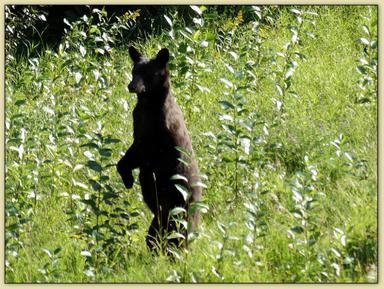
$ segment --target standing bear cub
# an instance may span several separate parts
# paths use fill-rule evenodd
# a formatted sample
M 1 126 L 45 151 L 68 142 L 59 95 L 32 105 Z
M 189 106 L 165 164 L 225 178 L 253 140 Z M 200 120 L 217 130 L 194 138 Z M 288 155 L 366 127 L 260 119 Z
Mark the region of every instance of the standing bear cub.
M 132 80 L 128 86 L 129 91 L 137 94 L 138 101 L 133 111 L 134 141 L 126 153 L 118 163 L 117 168 L 126 188 L 132 188 L 134 180 L 132 170 L 136 168 L 140 169 L 139 179 L 144 200 L 154 215 L 146 240 L 147 246 L 151 249 L 159 248 L 170 232 L 176 229 L 176 223 L 170 219 L 169 212 L 176 207 L 183 207 L 188 213 L 188 208 L 191 202 L 199 201 L 201 196 L 201 187 L 193 185 L 199 181 L 197 164 L 193 156 L 193 152 L 191 143 L 181 110 L 170 91 L 170 79 L 167 64 L 169 60 L 169 51 L 162 48 L 154 59 L 146 59 L 133 47 L 129 47 L 129 54 L 134 64 L 132 74 Z M 191 193 L 187 201 L 176 187 L 175 183 L 183 186 Z M 197 210 L 186 219 L 192 223 L 192 229 L 196 226 L 199 218 Z M 168 243 L 172 243 L 180 247 L 182 239 L 177 239 L 170 239 Z M 185 229 L 179 229 L 179 233 L 183 234 L 186 239 L 187 233 Z M 189 157 L 179 152 L 184 151 L 189 152 Z M 171 178 L 175 175 L 180 175 L 185 177 Z

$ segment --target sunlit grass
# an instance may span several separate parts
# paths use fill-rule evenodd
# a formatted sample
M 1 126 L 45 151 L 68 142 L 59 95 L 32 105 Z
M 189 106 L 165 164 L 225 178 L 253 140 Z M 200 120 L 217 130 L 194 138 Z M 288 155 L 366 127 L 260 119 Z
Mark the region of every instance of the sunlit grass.
M 356 103 L 353 98 L 359 91 L 357 65 L 364 53 L 359 38 L 364 37 L 363 24 L 367 25 L 368 8 L 349 6 L 307 8 L 301 9 L 318 12 L 314 25 L 306 25 L 301 32 L 302 43 L 293 48 L 306 56 L 298 60 L 290 89 L 281 99 L 285 110 L 279 111 L 272 99 L 280 97 L 275 83 L 282 85 L 284 58 L 276 55 L 293 36 L 287 25 L 296 25 L 296 13 L 285 9 L 272 25 L 262 24 L 258 30 L 262 38 L 260 54 L 248 44 L 255 35 L 250 26 L 240 26 L 234 30 L 232 46 L 223 44 L 221 50 L 215 48 L 212 39 L 207 48 L 182 36 L 172 40 L 166 32 L 133 44 L 152 57 L 161 46 L 171 48 L 173 93 L 184 112 L 200 169 L 208 177 L 203 201 L 211 208 L 202 217 L 198 239 L 191 243 L 188 253 L 183 252 L 173 261 L 162 255 L 156 256 L 147 251 L 144 240 L 151 216 L 142 199 L 138 181 L 130 191 L 125 189 L 113 166 L 132 142 L 132 113 L 137 97 L 127 92 L 131 66 L 126 47 L 115 47 L 109 57 L 93 54 L 86 41 L 68 33 L 69 48 L 59 55 L 52 51 L 45 52 L 35 60 L 22 59 L 6 69 L 6 168 L 7 282 L 266 282 L 373 282 L 368 276 L 376 273 L 377 251 L 376 101 L 367 105 Z M 205 65 L 195 66 L 196 79 L 180 72 L 186 54 L 178 50 L 183 44 L 194 46 L 195 54 L 187 54 Z M 224 113 L 238 118 L 241 134 L 231 133 L 222 126 Z M 244 97 L 244 104 L 234 101 L 234 94 L 222 78 L 238 86 L 248 84 L 248 90 L 241 91 Z M 113 226 L 89 230 L 96 222 L 96 210 L 107 212 L 98 221 L 109 222 Z M 248 82 L 232 73 L 229 65 L 236 71 L 246 73 L 247 69 L 257 76 L 254 82 Z M 237 109 L 243 105 L 247 112 L 234 114 L 218 102 L 229 101 Z M 102 192 L 117 194 L 110 200 L 98 195 L 98 184 L 103 187 Z M 248 151 L 240 140 L 246 135 L 250 139 Z M 204 32 L 214 24 L 208 22 L 205 26 L 193 28 Z M 305 36 L 304 29 L 313 32 L 315 38 Z M 89 201 L 94 196 L 100 202 L 92 206 Z M 191 99 L 185 99 L 191 88 L 195 91 Z M 125 230 L 126 234 L 119 235 L 113 230 Z M 257 63 L 250 68 L 246 63 L 251 60 Z M 108 238 L 114 238 L 111 245 L 106 245 Z

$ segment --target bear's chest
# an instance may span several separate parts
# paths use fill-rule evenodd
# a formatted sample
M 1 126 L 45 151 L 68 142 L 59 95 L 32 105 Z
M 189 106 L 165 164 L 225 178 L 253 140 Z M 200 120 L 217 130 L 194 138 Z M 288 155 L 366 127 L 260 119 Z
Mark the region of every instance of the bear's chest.
M 167 150 L 172 146 L 174 146 L 171 139 L 165 123 L 165 117 L 163 111 L 158 109 L 154 109 L 146 107 L 139 106 L 135 108 L 133 113 L 134 127 L 134 138 L 141 150 L 154 153 L 161 153 Z

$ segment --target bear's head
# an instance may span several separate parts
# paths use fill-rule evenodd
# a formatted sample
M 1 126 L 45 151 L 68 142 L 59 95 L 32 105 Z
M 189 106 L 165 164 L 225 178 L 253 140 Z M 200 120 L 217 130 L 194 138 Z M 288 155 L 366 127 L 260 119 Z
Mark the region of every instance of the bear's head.
M 133 62 L 132 79 L 128 86 L 129 91 L 134 93 L 141 94 L 150 94 L 156 92 L 160 92 L 169 87 L 169 80 L 167 64 L 169 60 L 169 53 L 168 49 L 164 48 L 159 51 L 156 57 L 152 59 L 148 59 L 142 56 L 132 45 L 129 49 L 129 54 Z

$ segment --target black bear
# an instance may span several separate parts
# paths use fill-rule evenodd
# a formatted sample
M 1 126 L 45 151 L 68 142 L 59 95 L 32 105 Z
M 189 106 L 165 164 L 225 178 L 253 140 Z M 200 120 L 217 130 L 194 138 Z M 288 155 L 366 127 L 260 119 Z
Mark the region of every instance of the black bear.
M 176 223 L 169 218 L 169 212 L 176 207 L 183 207 L 188 213 L 188 208 L 191 203 L 200 200 L 201 194 L 201 187 L 195 184 L 199 182 L 197 162 L 194 158 L 191 142 L 184 120 L 182 112 L 171 93 L 170 88 L 170 79 L 168 69 L 169 53 L 168 49 L 161 49 L 155 58 L 149 59 L 142 56 L 134 47 L 129 47 L 129 53 L 133 63 L 132 80 L 128 86 L 129 91 L 137 94 L 138 100 L 133 112 L 134 139 L 133 143 L 117 165 L 118 172 L 121 176 L 126 188 L 132 188 L 134 180 L 132 170 L 136 168 L 140 169 L 139 179 L 144 200 L 154 215 L 146 240 L 147 246 L 151 249 L 157 249 L 161 239 L 165 238 L 171 231 L 176 230 Z M 197 209 L 192 215 L 186 216 L 193 229 L 198 224 L 199 213 Z M 175 185 L 176 183 L 185 187 L 190 192 L 189 197 L 185 199 Z M 176 238 L 169 241 L 177 246 L 181 246 L 182 238 Z M 187 232 L 183 229 L 180 233 L 187 237 Z M 188 151 L 187 156 L 180 151 Z M 176 175 L 185 177 L 171 178 Z

